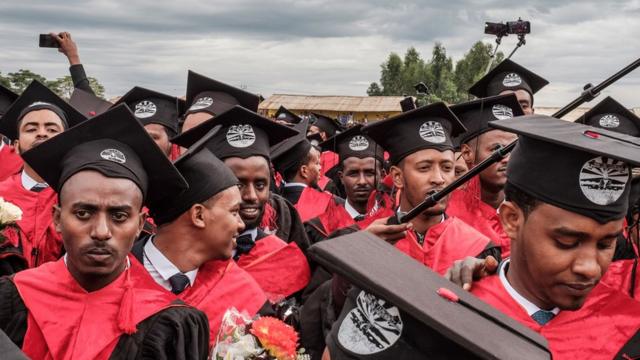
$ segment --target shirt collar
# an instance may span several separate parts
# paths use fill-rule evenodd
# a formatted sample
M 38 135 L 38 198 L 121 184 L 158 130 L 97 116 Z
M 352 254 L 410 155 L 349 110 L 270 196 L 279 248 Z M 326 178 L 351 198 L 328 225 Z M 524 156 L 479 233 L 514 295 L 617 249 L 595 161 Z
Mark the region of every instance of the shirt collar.
M 345 203 L 344 207 L 348 214 L 354 219 L 358 216 L 363 216 L 366 214 L 362 214 L 357 211 L 350 203 L 348 199 L 345 202 Z
M 519 305 L 523 307 L 529 316 L 531 316 L 538 311 L 543 310 L 521 295 L 511 286 L 506 276 L 506 272 L 509 264 L 509 260 L 507 259 L 501 264 L 499 272 L 499 277 L 502 284 L 505 289 L 508 293 Z M 555 316 L 561 311 L 557 307 L 551 310 L 550 310 Z
M 43 187 L 48 187 L 48 184 L 44 183 L 40 183 L 35 180 L 32 178 L 23 170 L 21 174 L 21 180 L 23 187 L 27 190 L 31 190 L 34 186 L 39 185 Z
M 254 243 L 258 234 L 258 227 L 246 230 L 238 236 L 248 235 L 247 234 L 251 235 L 251 238 Z
M 307 185 L 303 183 L 294 182 L 290 182 L 288 183 L 284 183 L 284 187 L 307 187 Z
M 160 250 L 159 251 L 153 242 L 153 236 L 146 243 L 144 247 L 144 254 L 163 279 L 168 282 L 170 277 L 182 272 L 167 258 Z M 183 274 L 188 277 L 191 286 L 193 286 L 196 278 L 198 269 L 197 268 Z

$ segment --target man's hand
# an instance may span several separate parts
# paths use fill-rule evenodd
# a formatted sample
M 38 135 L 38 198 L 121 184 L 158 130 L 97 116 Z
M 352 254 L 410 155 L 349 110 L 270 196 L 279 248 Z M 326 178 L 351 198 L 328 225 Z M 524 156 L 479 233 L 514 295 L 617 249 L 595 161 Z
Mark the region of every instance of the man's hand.
M 395 225 L 387 225 L 388 218 L 381 218 L 383 219 L 378 219 L 372 222 L 365 230 L 381 238 L 391 244 L 393 244 L 398 240 L 403 239 L 406 235 L 406 231 L 412 229 L 411 223 L 407 223 Z
M 457 260 L 447 271 L 444 276 L 447 279 L 462 287 L 464 290 L 468 291 L 471 289 L 473 280 L 478 280 L 495 273 L 498 267 L 498 262 L 494 257 L 490 256 L 484 259 L 480 259 L 473 257 L 468 257 L 462 260 Z
M 63 32 L 59 34 L 51 33 L 50 35 L 54 37 L 58 42 L 60 46 L 58 50 L 59 52 L 64 54 L 68 58 L 70 65 L 74 65 L 81 64 L 79 56 L 78 49 L 76 43 L 72 40 L 70 32 Z

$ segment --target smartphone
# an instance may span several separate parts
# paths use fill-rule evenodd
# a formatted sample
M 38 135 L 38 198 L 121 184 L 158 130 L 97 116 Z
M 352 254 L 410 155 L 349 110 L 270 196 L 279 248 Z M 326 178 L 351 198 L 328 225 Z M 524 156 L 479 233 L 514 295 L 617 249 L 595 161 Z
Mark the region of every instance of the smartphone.
M 59 44 L 58 42 L 52 35 L 48 34 L 40 34 L 39 37 L 39 47 L 52 48 L 59 48 Z

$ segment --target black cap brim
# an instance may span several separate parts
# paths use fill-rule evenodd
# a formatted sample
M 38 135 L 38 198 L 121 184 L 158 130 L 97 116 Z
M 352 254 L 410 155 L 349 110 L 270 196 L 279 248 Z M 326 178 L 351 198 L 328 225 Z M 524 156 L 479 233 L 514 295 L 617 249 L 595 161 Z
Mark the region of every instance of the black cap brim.
M 236 99 L 240 105 L 252 111 L 257 112 L 260 100 L 258 96 L 241 89 L 232 86 L 210 78 L 189 70 L 188 75 L 186 97 L 186 104 L 191 105 L 198 94 L 207 91 L 212 91 L 225 93 L 230 95 Z
M 615 127 L 611 127 L 611 131 L 621 132 L 629 135 L 636 136 L 640 133 L 640 119 L 636 114 L 614 99 L 609 96 L 604 99 L 575 121 L 576 123 L 589 124 L 592 119 L 598 115 L 613 114 L 619 115 L 628 120 L 632 124 L 617 124 L 620 125 L 627 125 L 619 128 Z M 592 126 L 601 127 L 605 127 L 601 124 L 594 125 Z
M 480 98 L 489 96 L 500 95 L 496 93 L 489 93 L 488 90 L 489 83 L 498 75 L 505 72 L 514 72 L 525 78 L 526 83 L 529 85 L 533 95 L 545 86 L 549 84 L 547 80 L 509 59 L 505 59 L 493 69 L 474 84 L 468 91 L 468 93 Z

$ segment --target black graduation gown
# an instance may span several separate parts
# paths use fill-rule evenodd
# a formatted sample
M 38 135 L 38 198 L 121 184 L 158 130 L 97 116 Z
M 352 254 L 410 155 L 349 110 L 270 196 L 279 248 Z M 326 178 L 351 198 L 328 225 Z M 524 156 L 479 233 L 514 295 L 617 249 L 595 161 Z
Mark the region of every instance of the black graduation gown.
M 173 359 L 177 360 L 198 359 L 206 359 L 208 355 L 208 320 L 202 312 L 193 308 L 179 306 L 181 307 L 170 307 L 159 312 L 138 324 L 138 331 L 131 335 L 122 335 L 109 359 Z M 14 284 L 8 277 L 0 278 L 0 330 L 4 331 L 15 345 L 22 347 L 27 328 L 27 310 Z

